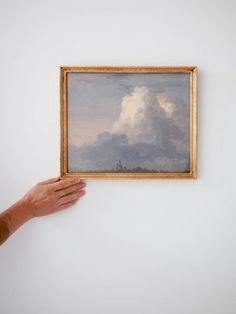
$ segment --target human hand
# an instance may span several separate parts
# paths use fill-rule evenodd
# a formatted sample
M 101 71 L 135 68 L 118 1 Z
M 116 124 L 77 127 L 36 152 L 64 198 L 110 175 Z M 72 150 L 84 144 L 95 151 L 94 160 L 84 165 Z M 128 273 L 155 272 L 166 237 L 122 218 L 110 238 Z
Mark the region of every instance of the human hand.
M 57 177 L 38 183 L 32 188 L 23 196 L 22 201 L 25 205 L 29 212 L 32 218 L 47 215 L 68 207 L 72 205 L 77 201 L 85 194 L 85 190 L 83 189 L 87 184 L 79 178 L 79 177 L 61 180 L 59 177 Z
M 0 222 L 6 226 L 2 239 L 0 235 L 0 244 L 1 244 L 22 225 L 32 218 L 47 215 L 68 207 L 72 205 L 85 194 L 85 190 L 83 189 L 86 185 L 84 181 L 80 180 L 80 178 L 75 178 L 63 180 L 57 177 L 37 184 L 32 188 L 18 201 L 6 210 L 0 214 Z

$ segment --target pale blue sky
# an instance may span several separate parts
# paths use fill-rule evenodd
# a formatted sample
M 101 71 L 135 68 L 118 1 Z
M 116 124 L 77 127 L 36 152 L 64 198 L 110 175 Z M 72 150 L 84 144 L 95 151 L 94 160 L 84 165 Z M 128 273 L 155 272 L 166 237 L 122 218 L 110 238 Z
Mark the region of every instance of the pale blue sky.
M 145 86 L 151 91 L 159 93 L 166 93 L 172 97 L 181 99 L 182 102 L 188 104 L 189 100 L 189 74 L 134 74 L 126 73 L 122 74 L 100 73 L 68 73 L 68 89 L 69 111 L 69 117 L 74 118 L 78 115 L 97 115 L 111 117 L 115 119 L 120 111 L 120 105 L 123 97 L 130 93 L 138 86 Z
M 80 146 L 84 143 L 90 143 L 95 140 L 97 135 L 104 131 L 109 131 L 112 125 L 117 119 L 121 110 L 121 103 L 124 96 L 131 94 L 136 87 L 146 87 L 150 91 L 166 94 L 176 102 L 188 106 L 189 102 L 189 74 L 138 74 L 124 73 L 120 74 L 102 73 L 68 73 L 68 108 L 69 130 L 69 144 Z

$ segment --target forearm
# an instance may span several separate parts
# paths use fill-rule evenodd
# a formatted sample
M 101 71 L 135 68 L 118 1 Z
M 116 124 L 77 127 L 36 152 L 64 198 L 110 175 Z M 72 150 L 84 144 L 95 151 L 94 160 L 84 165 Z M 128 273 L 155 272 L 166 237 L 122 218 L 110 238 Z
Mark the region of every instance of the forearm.
M 28 205 L 23 198 L 14 204 L 9 208 L 2 213 L 0 215 L 0 220 L 1 222 L 0 227 L 2 230 L 1 235 L 2 233 L 2 244 L 6 239 L 4 238 L 7 238 L 12 234 L 22 225 L 32 218 L 32 214 L 30 209 Z M 8 235 L 6 235 L 6 226 L 8 229 Z M 0 241 L 1 243 L 1 238 Z

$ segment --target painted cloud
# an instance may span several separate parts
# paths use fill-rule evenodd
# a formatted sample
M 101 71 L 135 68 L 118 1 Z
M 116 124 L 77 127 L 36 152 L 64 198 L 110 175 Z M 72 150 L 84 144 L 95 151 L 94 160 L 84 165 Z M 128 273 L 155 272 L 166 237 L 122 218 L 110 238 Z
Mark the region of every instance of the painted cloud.
M 120 114 L 117 120 L 113 124 L 110 130 L 99 134 L 98 135 L 95 142 L 91 144 L 83 144 L 80 148 L 70 144 L 68 153 L 69 163 L 69 171 L 75 172 L 92 171 L 143 171 L 180 172 L 189 171 L 189 111 L 181 99 L 173 96 L 169 96 L 164 92 L 157 92 L 142 86 L 137 86 L 127 95 L 123 97 L 121 104 Z

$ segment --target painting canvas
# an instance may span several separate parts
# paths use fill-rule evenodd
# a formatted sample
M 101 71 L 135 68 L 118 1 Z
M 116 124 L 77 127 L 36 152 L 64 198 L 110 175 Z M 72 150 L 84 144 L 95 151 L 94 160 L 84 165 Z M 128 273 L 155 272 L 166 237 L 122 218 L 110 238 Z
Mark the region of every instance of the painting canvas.
M 162 177 L 175 178 L 196 178 L 196 67 L 163 68 L 155 67 L 61 67 L 61 173 L 62 177 L 77 175 L 87 178 L 158 178 Z

